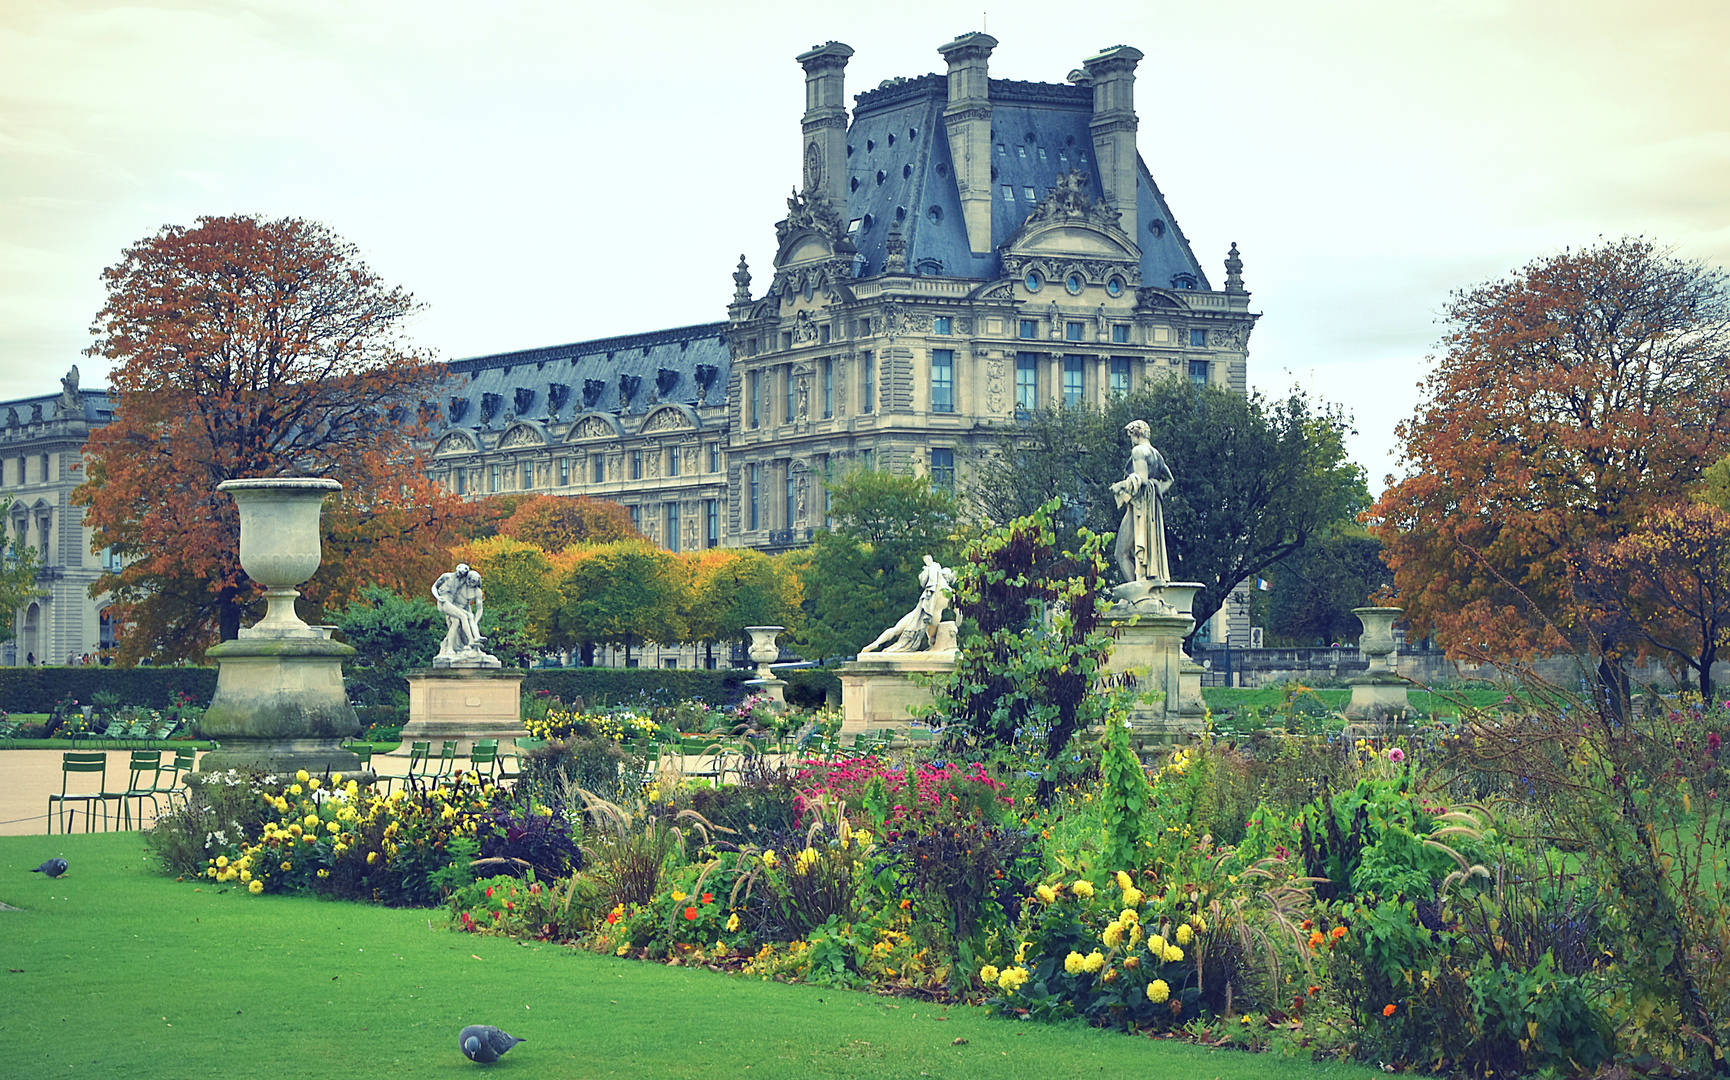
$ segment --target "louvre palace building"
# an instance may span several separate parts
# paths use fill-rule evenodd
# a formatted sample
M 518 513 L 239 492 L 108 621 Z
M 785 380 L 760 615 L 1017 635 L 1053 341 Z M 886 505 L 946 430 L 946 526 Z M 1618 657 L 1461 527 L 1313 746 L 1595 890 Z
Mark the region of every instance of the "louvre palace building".
M 796 57 L 806 76 L 806 109 L 801 119 L 803 177 L 776 229 L 777 252 L 766 276 L 739 261 L 725 321 L 455 361 L 453 387 L 434 420 L 432 476 L 452 491 L 471 496 L 516 491 L 587 495 L 623 503 L 643 533 L 669 550 L 742 545 L 775 552 L 804 544 L 825 524 L 824 478 L 853 466 L 918 471 L 947 484 L 1019 414 L 1059 404 L 1098 403 L 1145 380 L 1185 378 L 1245 391 L 1247 343 L 1254 323 L 1234 244 L 1222 288 L 1214 288 L 1138 152 L 1133 83 L 1142 52 L 1120 45 L 1089 58 L 1061 84 L 991 79 L 992 36 L 973 32 L 940 46 L 948 73 L 891 80 L 846 102 L 845 71 L 853 49 L 833 41 Z
M 1096 403 L 1148 380 L 1189 379 L 1245 391 L 1247 344 L 1254 323 L 1234 244 L 1224 256 L 1224 287 L 1215 289 L 1138 151 L 1134 84 L 1141 51 L 1118 45 L 1087 59 L 1061 83 L 991 79 L 993 37 L 971 32 L 939 47 L 947 72 L 890 80 L 847 101 L 845 71 L 853 49 L 833 41 L 797 56 L 806 82 L 801 181 L 776 229 L 776 254 L 767 271 L 739 262 L 722 321 L 456 360 L 446 392 L 430 407 L 430 473 L 449 490 L 470 497 L 509 492 L 584 495 L 622 503 L 645 535 L 671 551 L 738 545 L 776 552 L 806 544 L 826 522 L 824 478 L 857 466 L 920 471 L 941 483 L 964 482 L 968 461 L 1022 414 L 1059 404 Z M 29 496 L 14 512 L 35 527 L 71 508 L 14 488 L 51 434 L 29 424 L 6 433 L 26 455 L 8 459 L 6 493 Z M 15 650 L 60 662 L 73 644 L 55 638 Z M 1205 632 L 1216 641 L 1248 627 L 1242 614 L 1220 615 Z M 80 654 L 97 642 L 97 607 L 79 617 Z M 61 540 L 49 548 L 71 570 L 96 562 Z M 650 648 L 643 663 L 691 663 Z

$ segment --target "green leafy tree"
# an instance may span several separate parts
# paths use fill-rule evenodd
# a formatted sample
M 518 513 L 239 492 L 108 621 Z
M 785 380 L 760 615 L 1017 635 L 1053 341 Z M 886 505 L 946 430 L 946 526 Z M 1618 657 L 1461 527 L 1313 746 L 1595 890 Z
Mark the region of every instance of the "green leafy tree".
M 1367 605 L 1372 594 L 1392 586 L 1392 575 L 1381 558 L 1382 544 L 1356 523 L 1348 523 L 1279 561 L 1266 573 L 1271 586 L 1266 607 L 1266 626 L 1270 645 L 1288 646 L 1311 645 L 1357 639 L 1363 627 L 1351 609 Z
M 917 578 L 926 553 L 947 565 L 956 552 L 953 537 L 962 507 L 950 489 L 933 485 L 927 477 L 864 468 L 844 475 L 827 485 L 834 528 L 817 532 L 800 571 L 804 586 L 804 624 L 795 641 L 808 660 L 852 655 L 916 605 L 921 589 Z
M 797 568 L 797 553 L 773 556 L 747 549 L 714 549 L 695 552 L 683 557 L 689 583 L 687 604 L 683 616 L 688 639 L 705 643 L 711 653 L 714 643 L 741 639 L 745 626 L 796 626 L 802 618 L 801 603 L 803 584 Z
M 361 705 L 388 705 L 399 708 L 407 708 L 407 672 L 430 665 L 446 633 L 446 620 L 429 597 L 405 599 L 388 589 L 377 585 L 363 588 L 360 597 L 342 612 L 337 623 L 340 635 L 357 653 L 345 671 L 351 694 Z
M 1073 736 L 1103 718 L 1117 701 L 1117 693 L 1103 691 L 1095 682 L 1110 652 L 1111 634 L 1101 626 L 1101 616 L 1110 603 L 1106 549 L 1113 539 L 1083 530 L 1078 553 L 1060 549 L 1054 519 L 1060 505 L 1054 499 L 1029 515 L 990 531 L 967 546 L 956 572 L 955 605 L 967 621 L 953 671 L 934 685 L 935 713 L 976 746 L 1004 749 L 1030 744 L 1042 762 L 1037 798 L 1047 803 L 1065 775 L 1060 762 Z
M 994 452 L 981 464 L 971 494 L 991 521 L 1005 522 L 1027 514 L 1052 497 L 1061 503 L 1055 518 L 1067 548 L 1080 528 L 1114 535 L 1122 516 L 1108 487 L 1123 477 L 1131 444 L 1123 429 L 1133 419 L 1143 419 L 1177 479 L 1166 498 L 1165 523 L 1174 578 L 1202 583 L 1192 608 L 1199 625 L 1220 609 L 1234 588 L 1366 508 L 1369 501 L 1363 470 L 1347 461 L 1344 441 L 1351 423 L 1336 407 L 1314 403 L 1299 390 L 1277 400 L 1174 379 L 1111 400 L 1103 410 L 1087 406 L 1041 410 L 1003 434 Z
M 0 611 L 5 614 L 0 619 L 0 641 L 10 640 L 14 635 L 14 615 L 31 600 L 44 593 L 36 580 L 41 565 L 40 552 L 34 547 L 20 543 L 18 539 L 0 529 Z M 13 499 L 0 497 L 0 521 L 7 520 Z
M 549 646 L 579 649 L 583 665 L 591 666 L 596 645 L 623 645 L 628 661 L 632 644 L 645 640 L 674 644 L 687 636 L 681 612 L 687 605 L 687 577 L 678 558 L 643 540 L 631 540 L 573 548 L 551 558 L 557 577 L 557 603 L 545 626 Z

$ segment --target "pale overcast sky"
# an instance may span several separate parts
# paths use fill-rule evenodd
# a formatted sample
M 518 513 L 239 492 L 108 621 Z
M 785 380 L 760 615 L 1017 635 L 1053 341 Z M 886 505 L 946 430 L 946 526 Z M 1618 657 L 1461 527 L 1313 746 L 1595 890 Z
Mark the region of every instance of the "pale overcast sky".
M 1448 292 L 1601 235 L 1644 234 L 1717 266 L 1730 259 L 1730 5 L 1720 2 L 1239 0 L 1230 4 L 960 5 L 899 0 L 843 6 L 779 3 L 331 0 L 5 0 L 0 5 L 0 399 L 53 392 L 69 364 L 80 363 L 86 387 L 104 384 L 103 364 L 79 356 L 102 296 L 98 274 L 127 246 L 165 224 L 236 212 L 313 217 L 355 243 L 375 270 L 426 302 L 414 337 L 447 359 L 722 319 L 739 253 L 766 284 L 776 221 L 798 176 L 803 80 L 793 56 L 828 38 L 850 43 L 849 95 L 890 78 L 943 70 L 936 46 L 983 25 L 999 41 L 992 77 L 1055 82 L 1103 47 L 1123 43 L 1145 51 L 1136 86 L 1141 153 L 1217 287 L 1228 244 L 1238 242 L 1260 324 L 1251 340 L 1251 381 L 1271 393 L 1296 383 L 1356 414 L 1354 452 L 1377 488 L 1394 463 L 1393 423 L 1410 414 Z

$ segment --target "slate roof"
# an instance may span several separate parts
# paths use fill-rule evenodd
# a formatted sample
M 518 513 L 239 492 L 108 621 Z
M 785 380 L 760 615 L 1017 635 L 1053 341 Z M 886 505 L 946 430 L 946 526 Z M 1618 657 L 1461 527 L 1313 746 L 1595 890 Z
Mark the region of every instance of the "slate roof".
M 729 354 L 725 336 L 728 323 L 718 322 L 461 359 L 447 365 L 455 377 L 440 402 L 441 414 L 451 426 L 472 429 L 482 425 L 490 401 L 493 410 L 486 426 L 501 431 L 506 411 L 526 420 L 568 420 L 590 411 L 644 414 L 653 391 L 658 403 L 671 402 L 695 405 L 699 394 L 699 367 L 714 369 L 707 400 L 713 405 L 723 401 L 729 370 Z M 637 379 L 630 401 L 622 400 L 621 376 Z M 601 383 L 597 394 L 585 400 L 585 388 L 592 383 Z M 553 408 L 559 387 L 565 388 L 563 401 Z
M 1089 127 L 1092 117 L 1092 89 L 1073 85 L 989 80 L 992 109 L 992 210 L 993 252 L 976 256 L 969 246 L 942 113 L 947 103 L 947 78 L 933 74 L 894 82 L 857 95 L 848 137 L 848 221 L 860 222 L 853 235 L 859 254 L 856 277 L 881 274 L 891 225 L 899 219 L 907 247 L 907 269 L 919 274 L 989 280 L 1002 276 L 996 248 L 1013 235 L 1059 175 L 1074 169 L 1090 176 L 1092 193 L 1102 190 Z M 1138 208 L 1144 284 L 1170 287 L 1179 274 L 1191 275 L 1197 288 L 1211 287 L 1144 164 L 1138 160 Z M 1158 222 L 1159 236 L 1147 229 L 1149 222 Z

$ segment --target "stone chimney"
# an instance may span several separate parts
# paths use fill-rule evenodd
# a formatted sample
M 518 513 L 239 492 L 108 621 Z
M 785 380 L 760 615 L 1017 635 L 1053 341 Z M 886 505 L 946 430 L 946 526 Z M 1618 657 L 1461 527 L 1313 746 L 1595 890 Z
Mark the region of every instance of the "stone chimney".
M 796 57 L 806 73 L 806 108 L 802 122 L 802 192 L 808 196 L 822 196 L 838 218 L 845 221 L 847 202 L 847 163 L 846 146 L 847 114 L 844 89 L 844 70 L 854 50 L 845 44 L 829 41 Z
M 976 32 L 960 36 L 937 49 L 948 63 L 947 102 L 944 114 L 957 185 L 970 247 L 976 255 L 993 251 L 992 229 L 991 127 L 992 111 L 988 83 L 988 60 L 998 41 L 986 33 Z
M 1105 50 L 1083 63 L 1094 93 L 1093 114 L 1090 129 L 1104 194 L 1120 213 L 1120 226 L 1140 244 L 1136 190 L 1137 172 L 1136 132 L 1139 124 L 1134 110 L 1133 89 L 1136 66 L 1145 54 L 1131 47 L 1119 45 Z

